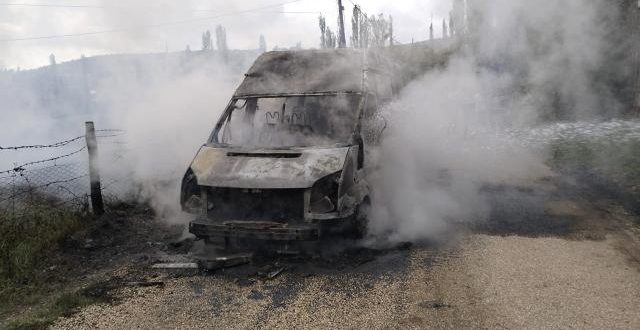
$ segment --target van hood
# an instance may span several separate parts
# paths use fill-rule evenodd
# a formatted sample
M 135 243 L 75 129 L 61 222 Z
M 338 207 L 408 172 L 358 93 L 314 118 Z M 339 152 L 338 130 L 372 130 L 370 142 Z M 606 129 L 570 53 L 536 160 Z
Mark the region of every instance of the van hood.
M 197 178 L 198 185 L 205 186 L 233 188 L 264 189 L 277 189 L 310 188 L 317 181 L 324 177 L 335 173 L 343 169 L 350 147 L 328 148 L 307 148 L 282 150 L 219 148 L 207 146 L 202 146 L 191 165 L 192 170 Z

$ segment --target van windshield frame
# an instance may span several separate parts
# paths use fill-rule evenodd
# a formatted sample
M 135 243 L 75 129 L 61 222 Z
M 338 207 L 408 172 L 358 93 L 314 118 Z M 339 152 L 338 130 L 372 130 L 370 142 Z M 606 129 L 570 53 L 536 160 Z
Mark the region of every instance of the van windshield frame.
M 287 148 L 321 147 L 353 145 L 360 127 L 361 111 L 365 100 L 364 93 L 358 92 L 318 92 L 316 93 L 256 95 L 236 95 L 229 103 L 225 111 L 218 121 L 209 139 L 209 143 L 224 147 Z

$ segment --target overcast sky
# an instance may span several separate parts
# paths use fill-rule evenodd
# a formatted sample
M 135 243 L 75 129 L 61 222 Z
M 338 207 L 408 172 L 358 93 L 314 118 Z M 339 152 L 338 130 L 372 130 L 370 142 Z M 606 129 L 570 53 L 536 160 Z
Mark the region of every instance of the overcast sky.
M 60 0 L 15 0 L 0 3 L 0 68 L 32 68 L 48 64 L 49 53 L 55 54 L 59 62 L 77 58 L 83 54 L 87 56 L 117 53 L 161 52 L 167 48 L 171 51 L 184 50 L 187 44 L 194 50 L 201 49 L 200 34 L 208 28 L 213 31 L 218 23 L 226 27 L 229 47 L 235 49 L 258 48 L 259 34 L 265 34 L 269 50 L 275 46 L 290 47 L 300 41 L 305 48 L 317 47 L 319 43 L 317 20 L 319 13 L 325 15 L 331 28 L 337 30 L 337 0 L 235 0 L 231 1 L 215 0 Z M 353 1 L 345 0 L 345 22 L 349 38 L 351 12 L 354 3 L 358 3 L 367 14 L 383 13 L 394 17 L 396 39 L 403 43 L 411 42 L 412 38 L 423 40 L 428 37 L 428 23 L 432 14 L 436 23 L 436 35 L 440 34 L 442 17 L 447 17 L 451 7 L 451 0 L 403 0 L 389 1 L 379 0 Z M 113 32 L 61 38 L 13 41 L 14 39 L 96 32 L 112 31 Z M 52 7 L 47 5 L 69 6 L 65 7 Z

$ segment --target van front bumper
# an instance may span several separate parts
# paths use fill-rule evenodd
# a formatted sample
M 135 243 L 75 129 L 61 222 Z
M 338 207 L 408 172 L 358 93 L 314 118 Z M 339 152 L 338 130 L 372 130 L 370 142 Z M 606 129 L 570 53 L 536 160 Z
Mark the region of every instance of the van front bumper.
M 292 225 L 285 223 L 261 221 L 233 221 L 213 222 L 207 219 L 196 219 L 189 224 L 189 232 L 199 237 L 204 238 L 224 237 L 227 238 L 246 238 L 263 240 L 284 241 L 317 241 L 320 236 L 320 230 L 318 225 Z

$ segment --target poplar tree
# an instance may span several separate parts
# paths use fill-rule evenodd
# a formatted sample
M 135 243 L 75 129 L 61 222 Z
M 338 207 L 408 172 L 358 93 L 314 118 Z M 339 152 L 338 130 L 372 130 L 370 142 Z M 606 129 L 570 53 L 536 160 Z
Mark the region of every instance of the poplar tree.
M 264 35 L 260 35 L 259 42 L 259 48 L 262 53 L 266 52 L 267 48 L 267 44 Z
M 319 25 L 321 36 L 320 34 L 321 44 L 321 48 L 327 48 L 327 44 L 326 35 L 327 31 L 326 22 L 325 18 L 321 15 L 319 17 Z
M 228 47 L 227 43 L 226 30 L 223 26 L 219 25 L 216 28 L 216 42 L 218 50 L 221 54 L 225 62 L 228 58 Z
M 360 37 L 360 33 L 362 21 L 362 17 L 360 9 L 357 5 L 354 5 L 351 22 L 352 28 L 352 33 L 350 41 L 353 48 L 360 48 L 361 46 Z
M 213 50 L 213 47 L 211 34 L 209 30 L 206 30 L 202 35 L 202 50 L 205 51 L 209 51 Z
M 446 19 L 443 19 L 442 26 L 442 35 L 443 39 L 444 39 L 448 38 L 448 26 L 446 22 Z

